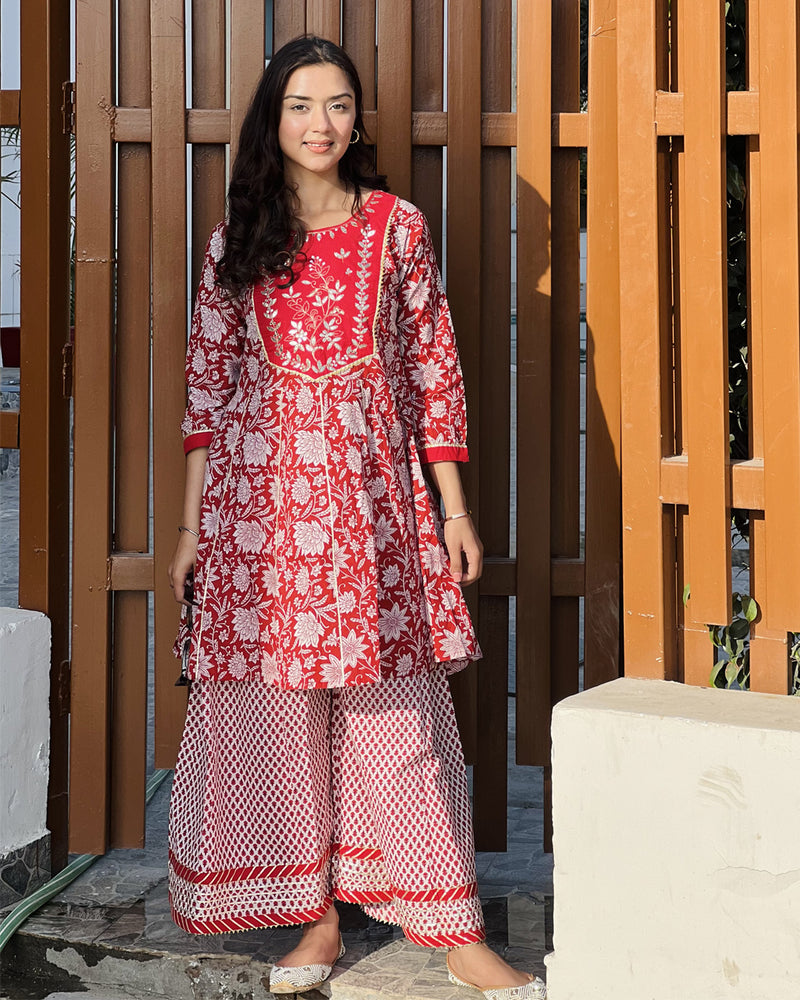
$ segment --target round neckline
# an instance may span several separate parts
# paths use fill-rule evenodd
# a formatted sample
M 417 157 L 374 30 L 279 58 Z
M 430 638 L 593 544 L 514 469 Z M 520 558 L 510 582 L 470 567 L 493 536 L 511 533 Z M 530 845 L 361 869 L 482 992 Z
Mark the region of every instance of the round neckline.
M 378 194 L 378 189 L 373 189 L 369 196 L 359 209 L 342 222 L 331 226 L 305 230 L 307 235 L 335 230 L 351 224 L 355 221 L 361 212 L 365 212 L 372 202 L 375 195 Z

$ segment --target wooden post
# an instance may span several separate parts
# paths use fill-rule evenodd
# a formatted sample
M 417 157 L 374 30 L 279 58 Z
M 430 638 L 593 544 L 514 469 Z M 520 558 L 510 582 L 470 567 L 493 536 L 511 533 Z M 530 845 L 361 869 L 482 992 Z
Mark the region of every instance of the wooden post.
M 771 629 L 800 630 L 800 520 L 797 513 L 800 490 L 800 357 L 797 346 L 800 312 L 798 297 L 798 257 L 797 42 L 797 12 L 794 0 L 777 0 L 768 6 L 759 2 L 760 91 L 760 231 L 769 236 L 761 242 L 761 300 L 759 309 L 761 325 L 761 366 L 766 390 L 763 396 L 765 539 L 767 567 L 765 613 L 766 623 Z
M 550 758 L 551 658 L 550 603 L 551 553 L 550 548 L 551 498 L 551 145 L 552 141 L 551 96 L 552 0 L 533 0 L 518 7 L 517 44 L 517 225 L 517 565 L 524 568 L 517 578 L 516 628 L 517 632 L 517 763 L 548 765 Z
M 658 402 L 661 398 L 660 298 L 657 178 L 655 0 L 617 0 L 617 57 L 619 205 L 621 406 L 621 449 L 623 473 L 622 486 L 622 528 L 625 673 L 630 675 L 664 677 L 665 637 L 662 504 L 660 498 L 660 467 L 662 454 L 661 419 Z
M 149 553 L 149 490 L 150 456 L 149 421 L 143 418 L 150 408 L 150 338 L 141 334 L 150 327 L 150 147 L 146 142 L 121 146 L 118 159 L 118 209 L 121 222 L 118 232 L 117 326 L 115 350 L 115 551 Z M 113 599 L 114 629 L 110 844 L 116 847 L 140 847 L 144 844 L 148 665 L 148 596 L 146 592 L 118 592 Z M 119 8 L 119 101 L 127 107 L 150 108 L 150 0 L 133 0 Z
M 183 0 L 152 0 L 150 35 L 152 70 L 151 93 L 152 123 L 152 235 L 153 441 L 154 563 L 155 701 L 156 706 L 155 751 L 156 767 L 173 767 L 185 709 L 185 689 L 175 689 L 176 662 L 171 651 L 178 620 L 176 604 L 167 582 L 167 568 L 175 546 L 182 507 L 183 466 L 180 425 L 184 410 L 184 368 L 187 321 L 186 258 L 186 145 L 184 12 Z
M 682 323 L 687 426 L 684 433 L 689 459 L 689 541 L 691 556 L 689 615 L 694 624 L 726 624 L 730 620 L 731 586 L 729 463 L 727 315 L 727 247 L 725 217 L 725 111 L 724 26 L 722 9 L 717 0 L 696 0 L 682 9 L 681 45 L 687 47 L 680 60 L 684 100 L 684 155 L 682 237 L 685 242 Z M 686 666 L 687 679 L 694 678 L 691 661 Z M 708 683 L 704 670 L 696 681 Z
M 620 508 L 621 487 L 620 476 L 620 273 L 617 212 L 608 209 L 617 204 L 617 0 L 601 0 L 590 5 L 589 46 L 589 144 L 587 152 L 587 275 L 586 308 L 587 350 L 585 487 L 586 491 L 585 553 L 586 575 L 584 639 L 585 688 L 613 679 L 619 672 L 620 634 L 619 612 L 621 539 Z
M 52 632 L 50 676 L 50 764 L 47 823 L 51 838 L 53 872 L 59 871 L 67 862 L 69 662 L 69 400 L 63 395 L 63 350 L 69 339 L 69 197 L 70 143 L 62 128 L 62 85 L 69 77 L 69 3 L 65 0 L 33 0 L 21 6 L 21 92 L 5 91 L 0 117 L 10 125 L 15 105 L 21 138 L 21 344 L 20 405 L 24 414 L 18 426 L 20 454 L 19 532 L 19 606 L 49 615 Z
M 112 341 L 114 309 L 115 251 L 114 242 L 115 194 L 112 96 L 114 92 L 115 4 L 110 0 L 77 5 L 77 147 L 76 326 L 74 404 L 72 671 L 70 755 L 70 851 L 85 853 L 105 853 L 108 842 L 110 768 L 109 764 L 111 603 L 107 581 L 112 522 Z

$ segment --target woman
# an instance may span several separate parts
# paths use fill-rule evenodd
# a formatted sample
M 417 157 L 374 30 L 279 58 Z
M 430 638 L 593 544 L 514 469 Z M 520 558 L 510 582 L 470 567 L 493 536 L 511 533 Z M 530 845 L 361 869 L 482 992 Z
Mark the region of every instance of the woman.
M 184 929 L 202 934 L 283 924 L 305 924 L 301 942 L 271 970 L 270 989 L 276 993 L 306 992 L 322 983 L 343 951 L 333 898 L 359 903 L 374 919 L 400 924 L 408 939 L 429 947 L 447 947 L 451 981 L 499 991 L 497 997 L 543 997 L 542 981 L 514 970 L 487 948 L 474 871 L 474 852 L 464 767 L 446 676 L 481 656 L 460 589 L 480 576 L 482 552 L 462 491 L 457 462 L 467 460 L 463 385 L 447 307 L 426 221 L 416 208 L 387 193 L 384 178 L 369 173 L 359 78 L 349 57 L 331 42 L 304 36 L 283 47 L 269 63 L 245 119 L 229 191 L 229 219 L 214 230 L 208 245 L 187 354 L 188 403 L 183 429 L 187 461 L 183 522 L 169 574 L 176 598 L 184 604 L 193 574 L 193 628 L 185 617 L 178 645 L 188 644 L 192 690 L 174 784 L 170 820 L 170 891 L 174 918 Z M 442 499 L 442 516 L 421 472 L 424 463 Z

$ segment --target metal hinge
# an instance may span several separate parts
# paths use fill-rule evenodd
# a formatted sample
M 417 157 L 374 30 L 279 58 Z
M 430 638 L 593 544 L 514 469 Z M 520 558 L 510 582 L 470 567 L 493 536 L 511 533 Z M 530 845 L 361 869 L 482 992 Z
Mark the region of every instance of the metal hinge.
M 65 81 L 62 85 L 62 128 L 65 135 L 75 135 L 76 110 L 75 103 L 75 83 L 72 81 Z

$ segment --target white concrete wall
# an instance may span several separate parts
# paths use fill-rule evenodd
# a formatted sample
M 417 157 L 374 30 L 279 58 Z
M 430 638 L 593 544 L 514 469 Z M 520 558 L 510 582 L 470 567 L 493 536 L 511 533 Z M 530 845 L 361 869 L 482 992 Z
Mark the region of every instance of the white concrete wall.
M 44 614 L 17 609 L 0 608 L 0 857 L 45 835 L 49 757 L 49 697 L 50 621 Z
M 553 724 L 554 857 L 554 953 L 546 959 L 551 1000 L 734 1000 L 797 1000 L 800 996 L 800 699 L 686 687 L 668 682 L 621 679 L 563 701 L 555 708 Z

